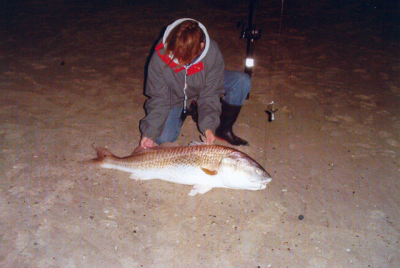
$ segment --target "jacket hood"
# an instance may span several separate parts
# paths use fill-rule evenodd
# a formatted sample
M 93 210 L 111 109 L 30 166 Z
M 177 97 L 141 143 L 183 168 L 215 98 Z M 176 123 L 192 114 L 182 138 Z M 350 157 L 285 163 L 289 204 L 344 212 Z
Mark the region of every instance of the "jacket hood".
M 190 20 L 194 21 L 198 23 L 200 28 L 202 29 L 205 35 L 206 40 L 205 41 L 205 47 L 201 54 L 200 55 L 195 61 L 190 64 L 193 65 L 199 62 L 204 58 L 208 51 L 210 46 L 210 39 L 207 31 L 204 25 L 199 22 L 196 20 L 189 18 L 181 18 L 183 19 L 179 19 L 174 22 L 167 27 L 165 32 L 163 36 L 163 44 L 165 44 L 165 42 L 168 36 L 172 30 L 173 29 L 179 24 L 184 21 L 189 20 Z

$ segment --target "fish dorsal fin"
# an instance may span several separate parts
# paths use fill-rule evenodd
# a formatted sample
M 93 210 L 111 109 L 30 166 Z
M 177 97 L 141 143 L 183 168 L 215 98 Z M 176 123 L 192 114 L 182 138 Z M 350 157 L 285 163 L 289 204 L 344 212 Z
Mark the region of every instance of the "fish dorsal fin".
M 218 174 L 218 170 L 211 170 L 207 168 L 201 167 L 201 170 L 207 174 L 208 175 L 212 175 L 210 176 L 216 175 Z
M 158 146 L 156 146 L 145 149 L 140 146 L 136 147 L 132 154 L 130 155 L 133 155 L 148 152 L 160 150 L 170 148 L 178 147 L 178 145 L 168 142 L 166 143 L 164 143 Z
M 139 147 L 136 147 L 134 151 L 133 151 L 131 155 L 133 155 L 143 153 L 147 150 L 145 148 L 144 150 L 141 146 L 137 146 Z

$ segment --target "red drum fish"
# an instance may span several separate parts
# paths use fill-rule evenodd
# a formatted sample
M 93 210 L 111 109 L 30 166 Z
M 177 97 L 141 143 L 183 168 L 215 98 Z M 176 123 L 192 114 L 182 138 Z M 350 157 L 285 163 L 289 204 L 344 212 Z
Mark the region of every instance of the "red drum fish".
M 180 146 L 171 147 L 161 146 L 145 149 L 138 147 L 130 156 L 124 157 L 117 157 L 104 148 L 97 148 L 97 158 L 90 161 L 90 162 L 99 164 L 102 168 L 115 169 L 131 173 L 130 178 L 140 180 L 160 179 L 165 181 L 194 186 L 189 195 L 203 194 L 214 188 L 244 189 L 249 190 L 260 190 L 265 189 L 267 184 L 272 180 L 270 175 L 263 167 L 250 157 L 244 153 L 229 147 L 214 145 L 198 145 Z

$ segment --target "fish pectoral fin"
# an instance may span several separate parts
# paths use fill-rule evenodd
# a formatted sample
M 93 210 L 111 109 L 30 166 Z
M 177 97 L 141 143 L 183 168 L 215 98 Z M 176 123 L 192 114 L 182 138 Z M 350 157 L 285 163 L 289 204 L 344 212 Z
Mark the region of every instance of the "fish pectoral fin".
M 207 174 L 208 175 L 212 175 L 210 176 L 215 175 L 219 174 L 218 173 L 218 170 L 214 169 L 210 169 L 202 167 L 201 166 L 201 170 Z
M 190 193 L 188 194 L 191 196 L 195 196 L 197 193 L 202 194 L 206 193 L 207 192 L 213 188 L 209 186 L 199 185 L 194 185 Z

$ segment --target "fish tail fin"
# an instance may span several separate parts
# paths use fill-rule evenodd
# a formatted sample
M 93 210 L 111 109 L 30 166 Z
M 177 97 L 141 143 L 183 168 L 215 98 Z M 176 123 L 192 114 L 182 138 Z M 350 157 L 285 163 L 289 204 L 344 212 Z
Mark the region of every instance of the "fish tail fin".
M 103 161 L 106 157 L 111 156 L 113 156 L 113 154 L 106 149 L 104 148 L 98 147 L 97 149 L 96 147 L 97 154 L 97 158 L 92 160 L 99 161 Z
M 83 164 L 98 164 L 102 163 L 105 159 L 106 158 L 110 156 L 114 156 L 113 154 L 106 149 L 104 148 L 98 147 L 97 149 L 96 147 L 97 154 L 97 158 L 92 159 L 90 160 L 82 161 Z

